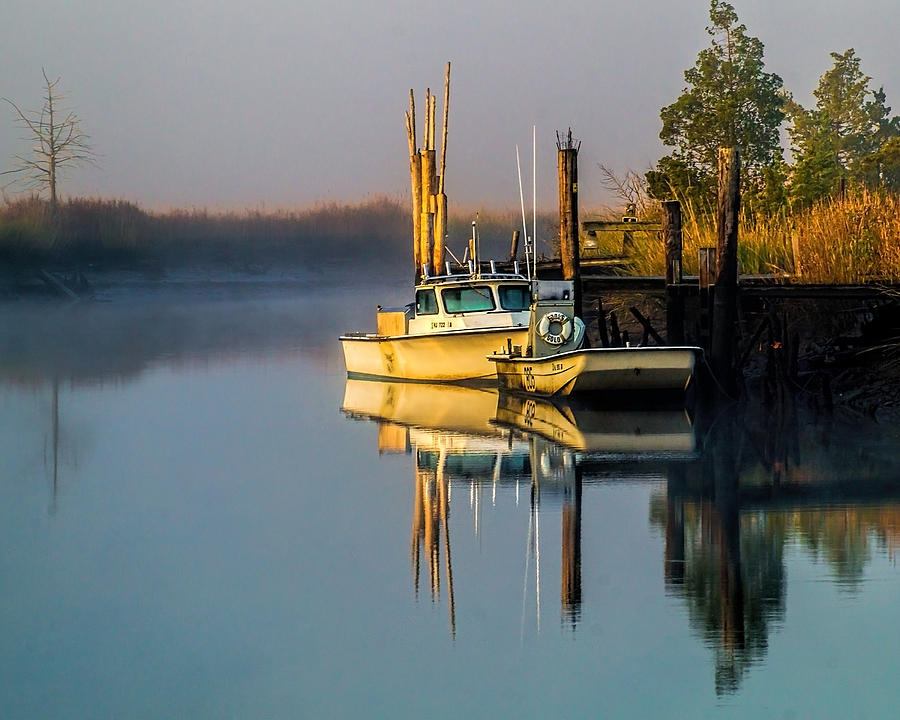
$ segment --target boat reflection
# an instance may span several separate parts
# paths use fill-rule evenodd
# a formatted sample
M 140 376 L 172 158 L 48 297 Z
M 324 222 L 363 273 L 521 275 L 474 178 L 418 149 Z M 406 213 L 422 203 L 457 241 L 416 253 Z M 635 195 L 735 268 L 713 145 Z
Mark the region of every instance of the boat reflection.
M 481 493 L 488 487 L 494 499 L 498 486 L 515 485 L 517 500 L 521 488 L 528 492 L 530 507 L 527 568 L 534 564 L 536 601 L 540 623 L 539 563 L 540 559 L 540 503 L 543 495 L 559 501 L 562 509 L 560 601 L 562 617 L 575 627 L 580 616 L 582 599 L 581 576 L 581 522 L 582 466 L 587 463 L 689 458 L 695 456 L 696 440 L 689 416 L 682 410 L 647 411 L 601 410 L 584 405 L 512 395 L 488 388 L 347 379 L 342 409 L 348 416 L 378 422 L 378 452 L 410 452 L 416 457 L 411 552 L 415 590 L 418 595 L 422 560 L 428 567 L 432 598 L 439 596 L 442 571 L 447 588 L 451 633 L 455 633 L 455 605 L 453 592 L 449 518 L 449 500 L 452 486 L 469 490 L 477 534 Z
M 448 591 L 451 633 L 456 629 L 449 521 L 452 489 L 468 491 L 478 532 L 479 496 L 507 483 L 524 489 L 530 501 L 527 568 L 533 563 L 539 624 L 540 499 L 561 507 L 560 611 L 563 621 L 577 629 L 585 602 L 582 584 L 582 495 L 586 486 L 593 493 L 603 480 L 648 478 L 658 482 L 651 487 L 649 520 L 665 543 L 661 569 L 668 597 L 686 608 L 691 627 L 713 654 L 715 690 L 721 695 L 736 692 L 750 668 L 766 660 L 770 635 L 786 622 L 787 556 L 798 553 L 824 568 L 829 580 L 851 597 L 865 586 L 867 569 L 878 552 L 893 560 L 900 541 L 900 476 L 892 431 L 853 418 L 845 422 L 829 417 L 818 418 L 794 408 L 775 417 L 764 406 L 737 408 L 694 424 L 683 411 L 621 411 L 555 403 L 482 389 L 349 380 L 346 389 L 343 412 L 379 423 L 379 450 L 414 453 L 416 459 L 411 551 L 416 589 L 424 561 L 436 598 L 442 577 Z

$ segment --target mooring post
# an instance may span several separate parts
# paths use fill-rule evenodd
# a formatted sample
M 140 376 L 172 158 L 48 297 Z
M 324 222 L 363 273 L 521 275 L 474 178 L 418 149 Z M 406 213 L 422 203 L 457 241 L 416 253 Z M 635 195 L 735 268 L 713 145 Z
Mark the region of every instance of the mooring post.
M 434 238 L 434 189 L 432 184 L 434 177 L 435 152 L 431 148 L 420 151 L 421 165 L 422 189 L 421 199 L 422 203 L 420 231 L 420 262 L 430 274 L 432 258 L 432 249 Z
M 435 104 L 429 87 L 426 91 L 425 106 L 425 125 L 423 135 L 424 142 L 423 147 L 419 152 L 421 175 L 421 196 L 419 243 L 419 251 L 420 273 L 425 274 L 430 274 L 433 260 L 432 253 L 432 248 L 434 240 L 434 226 L 436 179 L 436 156 L 434 148 L 434 116 Z
M 737 298 L 738 282 L 737 261 L 738 223 L 740 207 L 740 156 L 737 148 L 720 148 L 718 159 L 718 201 L 717 222 L 718 238 L 715 292 L 713 304 L 712 353 L 712 366 L 716 376 L 726 393 L 733 395 L 735 390 L 734 359 L 735 326 L 737 315 Z
M 509 260 L 512 262 L 516 260 L 517 256 L 520 234 L 519 230 L 514 230 L 512 235 Z
M 711 352 L 712 304 L 712 298 L 714 293 L 716 262 L 716 247 L 705 247 L 699 249 L 699 277 L 698 281 L 699 293 L 699 322 L 698 331 L 700 344 L 706 352 Z
M 580 248 L 579 244 L 577 155 L 581 144 L 573 140 L 570 128 L 565 136 L 557 132 L 558 162 L 559 210 L 559 224 L 560 250 L 563 278 L 574 282 L 574 309 L 576 316 L 582 317 L 582 293 L 580 273 Z
M 447 232 L 447 196 L 445 192 L 446 152 L 447 147 L 450 91 L 450 62 L 446 64 L 444 95 L 443 120 L 442 126 L 440 164 L 437 179 L 437 188 L 435 197 L 434 244 L 433 253 L 435 274 L 440 274 L 445 266 L 445 243 Z
M 413 237 L 413 251 L 415 271 L 414 276 L 416 283 L 419 279 L 422 269 L 421 242 L 422 181 L 421 159 L 417 146 L 415 109 L 414 92 L 410 88 L 410 107 L 406 115 L 406 120 L 410 157 L 411 193 L 412 201 Z
M 433 265 L 435 274 L 441 274 L 445 265 L 445 252 L 447 205 L 447 195 L 441 192 L 434 196 L 435 205 L 434 224 Z
M 666 340 L 669 345 L 684 345 L 684 299 L 681 289 L 683 274 L 682 266 L 683 244 L 681 207 L 679 201 L 663 201 L 662 206 L 662 233 L 664 241 L 666 264 Z

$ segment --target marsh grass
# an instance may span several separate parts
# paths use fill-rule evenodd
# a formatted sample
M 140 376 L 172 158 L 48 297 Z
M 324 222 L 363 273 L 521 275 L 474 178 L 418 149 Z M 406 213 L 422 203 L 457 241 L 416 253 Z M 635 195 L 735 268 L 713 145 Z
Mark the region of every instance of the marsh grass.
M 45 201 L 32 197 L 0 203 L 0 261 L 8 268 L 39 266 L 153 267 L 219 265 L 241 269 L 286 264 L 359 264 L 388 265 L 411 262 L 411 225 L 407 201 L 380 196 L 355 204 L 323 204 L 302 210 L 212 212 L 202 209 L 149 212 L 127 201 L 83 198 L 62 202 L 54 215 Z M 788 282 L 828 283 L 889 282 L 900 281 L 900 195 L 878 191 L 860 191 L 804 209 L 763 217 L 742 213 L 739 232 L 739 263 L 742 274 L 767 274 Z M 717 245 L 714 209 L 683 206 L 684 272 L 697 275 L 699 248 Z M 521 229 L 521 213 L 514 211 L 483 211 L 477 214 L 484 258 L 507 258 L 512 230 Z M 635 275 L 663 275 L 664 247 L 655 232 L 635 234 L 633 250 L 628 258 L 629 272 Z M 458 255 L 465 249 L 475 211 L 451 211 L 448 246 Z M 556 218 L 547 212 L 538 217 L 538 256 L 554 257 L 558 247 Z M 640 219 L 659 220 L 651 203 L 640 206 Z M 622 251 L 620 238 L 604 250 L 612 255 Z
M 838 284 L 900 280 L 900 197 L 888 192 L 860 191 L 839 199 L 828 200 L 792 213 L 786 210 L 771 216 L 752 216 L 742 211 L 740 219 L 738 253 L 741 274 L 766 274 L 787 281 L 811 283 Z M 700 211 L 688 205 L 683 207 L 684 269 L 686 274 L 698 274 L 699 248 L 717 246 L 715 213 L 709 207 Z M 635 237 L 635 248 L 631 260 L 631 271 L 638 275 L 661 275 L 664 271 L 664 252 L 660 238 L 650 237 Z
M 382 265 L 412 262 L 412 226 L 406 201 L 377 196 L 360 203 L 328 203 L 301 210 L 253 210 L 214 212 L 204 209 L 182 209 L 151 213 L 128 201 L 81 198 L 61 202 L 53 215 L 47 203 L 36 196 L 0 203 L 0 259 L 10 268 L 48 265 L 105 267 L 221 265 L 237 269 L 263 268 L 278 264 L 337 264 L 360 263 Z M 471 222 L 477 219 L 483 258 L 507 258 L 513 229 L 521 229 L 521 214 L 513 211 L 460 211 L 450 213 L 448 246 L 461 258 L 471 233 Z M 555 255 L 555 218 L 546 214 L 538 216 L 538 255 Z
M 800 214 L 796 219 L 793 228 L 798 249 L 798 268 L 805 281 L 823 283 L 852 283 L 876 281 L 892 282 L 900 279 L 900 198 L 896 194 L 876 191 L 861 191 L 848 195 L 845 199 L 821 203 Z
M 391 262 L 409 253 L 410 222 L 405 206 L 388 198 L 376 198 L 357 204 L 325 204 L 301 211 L 238 211 L 217 213 L 196 209 L 151 213 L 128 201 L 82 198 L 63 201 L 52 215 L 46 202 L 34 197 L 5 202 L 0 208 L 0 255 L 9 266 L 50 265 L 95 265 L 105 267 L 154 265 L 170 266 L 191 265 L 263 266 L 276 263 L 340 262 L 353 259 Z

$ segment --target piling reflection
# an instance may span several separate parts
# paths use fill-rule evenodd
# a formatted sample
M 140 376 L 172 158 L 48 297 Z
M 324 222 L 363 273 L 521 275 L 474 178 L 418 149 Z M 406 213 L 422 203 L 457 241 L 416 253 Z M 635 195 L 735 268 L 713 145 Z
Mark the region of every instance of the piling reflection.
M 513 486 L 527 495 L 530 513 L 525 573 L 533 572 L 538 627 L 540 623 L 540 506 L 542 497 L 550 497 L 561 510 L 560 614 L 565 623 L 577 628 L 582 609 L 582 517 L 583 469 L 599 462 L 614 463 L 623 473 L 628 462 L 694 457 L 696 441 L 691 422 L 684 410 L 646 411 L 602 410 L 585 405 L 554 402 L 505 394 L 493 389 L 348 379 L 342 409 L 349 416 L 378 422 L 379 452 L 407 452 L 415 455 L 414 488 L 411 552 L 415 594 L 419 593 L 422 565 L 427 565 L 432 599 L 440 596 L 442 575 L 447 588 L 451 633 L 455 634 L 456 625 L 449 520 L 451 487 L 469 492 L 477 534 L 481 509 L 479 500 L 487 489 L 493 498 L 499 486 Z
M 893 555 L 900 541 L 900 473 L 892 452 L 896 439 L 889 430 L 868 424 L 861 433 L 859 418 L 844 423 L 831 417 L 820 419 L 794 408 L 775 417 L 764 407 L 744 407 L 693 420 L 682 410 L 617 410 L 550 402 L 480 389 L 348 380 L 342 409 L 349 415 L 379 422 L 379 450 L 409 452 L 415 455 L 412 552 L 414 585 L 418 593 L 421 565 L 427 565 L 432 596 L 440 594 L 442 577 L 448 595 L 451 633 L 457 632 L 450 529 L 451 492 L 458 487 L 473 498 L 476 529 L 480 512 L 478 497 L 506 483 L 527 488 L 530 513 L 526 581 L 530 567 L 539 577 L 541 498 L 550 496 L 561 510 L 560 618 L 575 631 L 591 599 L 583 597 L 582 562 L 591 563 L 591 550 L 582 555 L 582 496 L 600 481 L 649 477 L 666 481 L 652 490 L 648 519 L 663 541 L 661 570 L 669 598 L 686 608 L 691 627 L 712 652 L 715 690 L 721 695 L 736 692 L 750 668 L 766 661 L 770 638 L 785 622 L 787 605 L 787 556 L 798 549 L 814 561 L 827 564 L 829 577 L 842 591 L 859 592 L 875 552 Z M 540 615 L 540 586 L 536 581 L 534 590 Z
M 832 580 L 843 589 L 853 591 L 861 587 L 874 545 L 891 555 L 895 549 L 900 511 L 900 478 L 891 450 L 895 442 L 889 431 L 870 423 L 861 428 L 859 418 L 845 424 L 828 417 L 824 423 L 793 408 L 786 414 L 782 409 L 774 416 L 763 407 L 749 407 L 721 414 L 710 423 L 699 460 L 669 472 L 666 493 L 653 496 L 649 518 L 665 537 L 664 574 L 668 592 L 686 604 L 692 626 L 714 650 L 716 692 L 735 692 L 750 666 L 765 660 L 770 634 L 785 621 L 787 588 L 785 558 L 791 547 L 800 547 L 816 560 L 827 562 Z

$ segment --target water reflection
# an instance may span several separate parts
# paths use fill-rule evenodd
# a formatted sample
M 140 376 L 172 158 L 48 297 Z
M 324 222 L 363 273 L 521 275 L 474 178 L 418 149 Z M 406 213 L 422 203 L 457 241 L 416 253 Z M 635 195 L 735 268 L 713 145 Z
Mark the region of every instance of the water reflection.
M 10 305 L 7 312 L 0 313 L 0 449 L 20 467 L 8 467 L 8 472 L 28 473 L 40 468 L 50 487 L 49 513 L 55 512 L 61 485 L 91 436 L 91 425 L 72 418 L 72 403 L 91 394 L 135 384 L 147 373 L 164 367 L 174 372 L 196 369 L 204 370 L 244 362 L 303 356 L 320 365 L 332 364 L 339 352 L 333 341 L 334 329 L 322 323 L 318 306 L 324 296 L 280 291 L 232 300 L 202 294 L 187 301 L 178 293 L 161 293 L 123 302 L 68 303 L 25 301 Z
M 583 598 L 582 555 L 582 498 L 587 486 L 612 479 L 665 479 L 650 494 L 649 520 L 664 542 L 661 572 L 669 598 L 686 609 L 690 626 L 711 650 L 716 694 L 735 693 L 750 668 L 765 661 L 771 635 L 785 624 L 787 601 L 787 554 L 797 547 L 815 563 L 827 563 L 832 582 L 844 592 L 859 592 L 875 550 L 893 556 L 900 539 L 900 477 L 892 452 L 896 439 L 891 431 L 853 419 L 817 418 L 794 407 L 774 414 L 767 408 L 750 406 L 692 420 L 683 410 L 614 410 L 536 400 L 490 390 L 348 380 L 342 409 L 350 416 L 379 423 L 379 450 L 408 452 L 416 456 L 411 550 L 416 590 L 422 563 L 428 566 L 432 597 L 439 597 L 441 576 L 447 588 L 451 635 L 457 630 L 451 557 L 450 500 L 454 487 L 469 492 L 475 506 L 476 533 L 480 493 L 511 483 L 528 493 L 529 531 L 526 571 L 539 575 L 541 498 L 550 495 L 561 508 L 560 615 L 576 631 L 590 598 Z M 539 608 L 540 585 L 533 588 Z M 628 548 L 609 548 L 627 554 Z
M 672 462 L 695 455 L 696 440 L 689 416 L 682 409 L 655 411 L 601 411 L 590 406 L 519 397 L 492 389 L 347 379 L 342 410 L 352 417 L 378 422 L 378 452 L 408 452 L 415 455 L 411 558 L 416 596 L 419 592 L 421 563 L 427 564 L 432 599 L 439 597 L 442 572 L 447 587 L 451 634 L 456 630 L 450 536 L 449 500 L 453 486 L 469 492 L 477 534 L 482 493 L 488 489 L 494 499 L 498 486 L 514 486 L 517 503 L 521 492 L 527 493 L 530 512 L 525 573 L 534 572 L 538 627 L 540 623 L 540 498 L 550 495 L 561 507 L 561 554 L 560 601 L 562 619 L 575 628 L 581 615 L 582 595 L 581 566 L 581 527 L 582 471 L 584 466 L 663 459 Z

